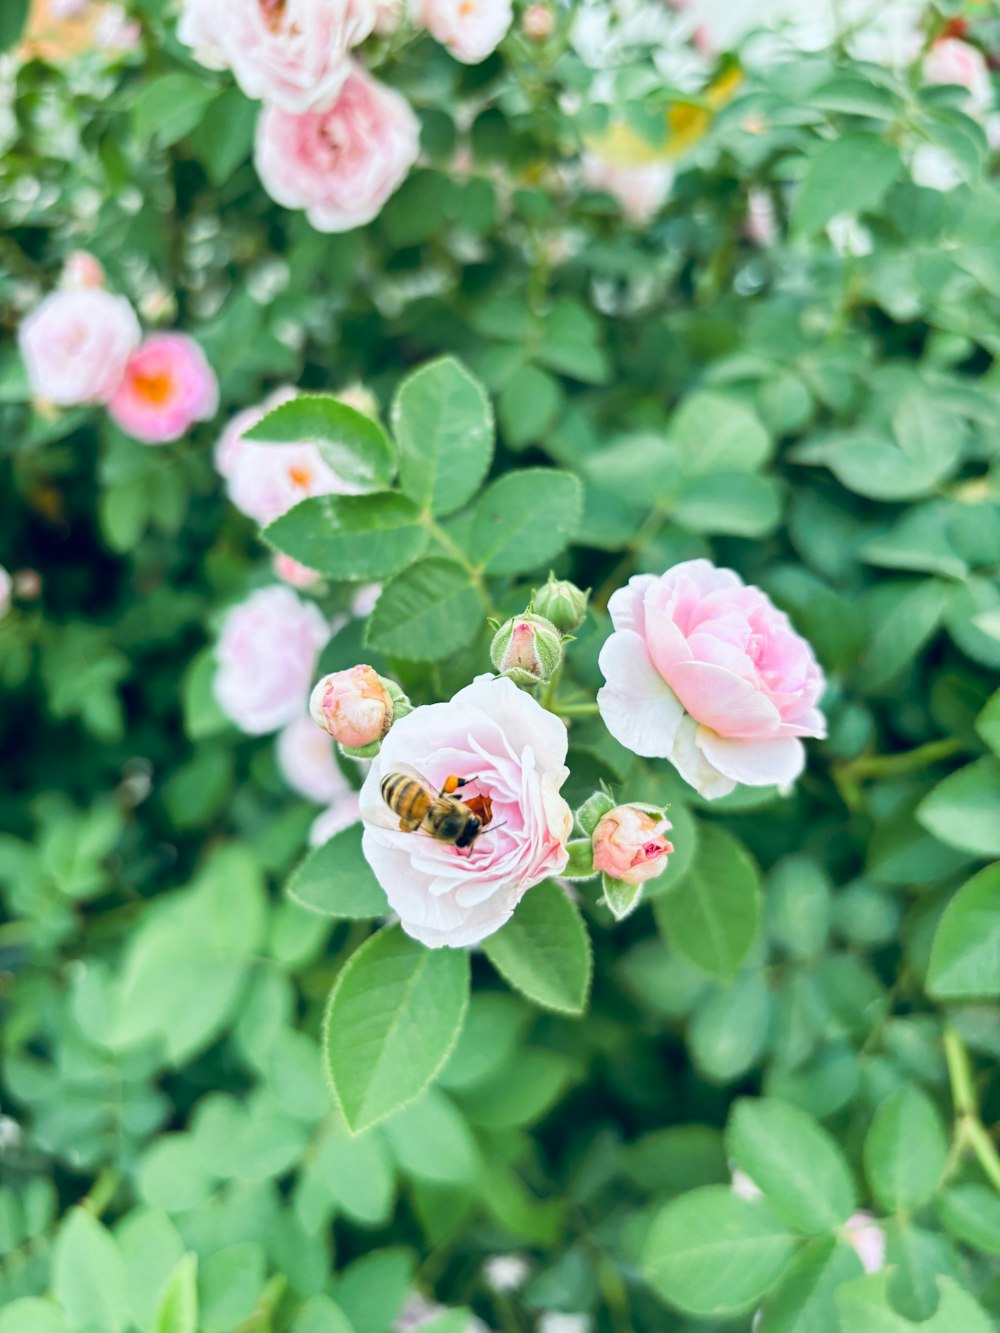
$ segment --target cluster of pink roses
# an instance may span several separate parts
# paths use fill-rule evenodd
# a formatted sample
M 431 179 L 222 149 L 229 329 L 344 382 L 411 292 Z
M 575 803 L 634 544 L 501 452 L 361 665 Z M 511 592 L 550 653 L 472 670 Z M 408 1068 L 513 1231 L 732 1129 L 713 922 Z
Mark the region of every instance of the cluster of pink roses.
M 187 335 L 171 332 L 156 333 L 143 337 L 138 318 L 129 301 L 105 290 L 103 269 L 92 255 L 76 254 L 67 263 L 62 288 L 46 297 L 26 318 L 19 329 L 19 343 L 32 392 L 41 401 L 61 407 L 94 404 L 105 406 L 114 422 L 129 435 L 146 444 L 162 444 L 182 437 L 194 423 L 214 417 L 218 404 L 217 378 L 198 344 Z
M 255 160 L 260 180 L 273 199 L 287 208 L 303 209 L 317 231 L 347 231 L 371 221 L 406 177 L 419 154 L 420 125 L 404 97 L 370 76 L 351 53 L 373 33 L 388 35 L 404 20 L 402 0 L 185 0 L 177 34 L 202 64 L 213 69 L 229 68 L 246 95 L 264 103 L 256 131 Z M 512 21 L 511 0 L 417 0 L 409 17 L 443 43 L 458 60 L 476 63 L 493 51 Z

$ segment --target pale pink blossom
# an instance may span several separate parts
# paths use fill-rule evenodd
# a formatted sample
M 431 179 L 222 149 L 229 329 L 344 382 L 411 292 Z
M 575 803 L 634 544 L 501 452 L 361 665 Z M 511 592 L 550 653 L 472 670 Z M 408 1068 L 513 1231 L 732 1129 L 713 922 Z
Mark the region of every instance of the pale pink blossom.
M 272 563 L 276 576 L 284 582 L 295 588 L 306 589 L 314 586 L 323 578 L 319 572 L 304 565 L 283 553 L 276 553 Z
M 160 333 L 149 336 L 128 360 L 120 386 L 109 404 L 109 414 L 125 433 L 144 443 L 159 444 L 180 438 L 197 422 L 207 420 L 214 416 L 218 406 L 218 383 L 214 372 L 198 343 L 182 333 Z
M 420 123 L 402 95 L 371 78 L 359 65 L 354 65 L 336 101 L 328 108 L 294 115 L 276 106 L 265 106 L 258 120 L 254 158 L 263 187 L 277 203 L 289 208 L 305 209 L 310 222 L 319 231 L 341 233 L 372 221 L 406 176 L 419 155 Z
M 119 389 L 130 357 L 140 343 L 141 330 L 133 308 L 126 299 L 94 287 L 81 290 L 63 290 L 52 293 L 24 320 L 19 331 L 19 343 L 33 394 L 60 407 L 88 403 L 108 403 Z
M 70 253 L 65 262 L 61 279 L 61 285 L 64 289 L 79 290 L 90 288 L 102 288 L 105 284 L 105 271 L 99 260 L 88 251 L 78 250 Z
M 509 29 L 513 15 L 511 0 L 414 0 L 413 17 L 417 25 L 423 27 L 459 61 L 470 64 L 480 63 L 494 51 Z
M 197 60 L 211 68 L 229 67 L 246 95 L 294 114 L 329 105 L 339 93 L 350 70 L 349 52 L 371 33 L 376 15 L 372 0 L 187 0 L 178 25 L 178 38 L 191 47 Z
M 95 47 L 110 53 L 124 54 L 134 50 L 139 46 L 142 36 L 141 24 L 130 17 L 121 4 L 109 4 L 100 11 L 94 34 Z
M 12 603 L 13 581 L 9 572 L 4 567 L 0 565 L 0 618 L 4 618 L 11 608 Z
M 665 834 L 672 827 L 661 811 L 652 807 L 630 804 L 615 807 L 600 819 L 593 832 L 593 861 L 595 869 L 627 884 L 640 884 L 661 874 L 666 868 L 669 854 L 675 849 Z
M 378 583 L 371 583 L 360 587 L 355 593 L 351 602 L 351 615 L 358 619 L 365 619 L 372 613 L 382 591 L 382 585 Z
M 726 795 L 739 783 L 754 785 L 789 784 L 802 772 L 805 755 L 800 736 L 824 737 L 826 720 L 816 706 L 825 681 L 811 648 L 763 592 L 745 584 L 733 571 L 717 568 L 705 559 L 677 564 L 662 576 L 636 575 L 609 600 L 614 631 L 601 650 L 600 666 L 607 682 L 596 698 L 610 734 L 637 755 L 668 758 L 692 786 L 708 799 Z
M 669 162 L 655 162 L 638 165 L 616 163 L 592 151 L 585 151 L 581 159 L 584 182 L 591 188 L 612 196 L 630 221 L 641 224 L 651 220 L 667 200 L 674 178 L 674 168 Z
M 946 37 L 935 42 L 924 60 L 922 70 L 926 83 L 956 85 L 966 88 L 970 95 L 970 107 L 976 112 L 982 112 L 989 108 L 993 101 L 993 87 L 988 65 L 981 51 L 969 43 L 953 37 Z
M 395 708 L 391 694 L 372 667 L 362 664 L 326 675 L 315 685 L 310 698 L 310 713 L 315 724 L 339 743 L 353 749 L 361 749 L 383 739 L 392 724 Z
M 243 731 L 256 736 L 278 729 L 305 713 L 318 656 L 331 636 L 330 626 L 314 603 L 302 601 L 289 587 L 273 586 L 259 590 L 230 610 L 224 621 L 216 650 L 217 668 L 213 683 L 215 697 L 224 713 Z
M 753 189 L 749 192 L 747 213 L 744 226 L 745 234 L 752 244 L 764 248 L 771 246 L 779 239 L 780 233 L 774 202 L 770 193 L 762 189 Z
M 866 1273 L 871 1274 L 879 1272 L 884 1266 L 886 1249 L 886 1235 L 884 1229 L 876 1223 L 872 1215 L 864 1211 L 857 1211 L 848 1219 L 843 1228 L 844 1239 L 854 1248 Z
M 309 835 L 309 846 L 316 847 L 330 840 L 335 834 L 360 821 L 361 816 L 358 792 L 350 791 L 321 812 L 312 823 Z
M 361 793 L 365 855 L 407 933 L 430 947 L 473 945 L 502 927 L 529 888 L 564 869 L 573 817 L 559 790 L 566 779 L 567 730 L 561 721 L 507 679 L 480 677 L 445 703 L 421 706 L 394 723 L 369 771 Z M 450 775 L 477 780 L 461 790 L 464 799 L 485 796 L 492 802 L 492 820 L 467 850 L 443 843 L 420 832 L 404 832 L 382 798 L 379 785 L 384 777 L 397 771 L 416 772 L 437 792 Z
M 537 3 L 529 5 L 522 15 L 521 24 L 522 31 L 529 40 L 541 42 L 547 40 L 553 33 L 555 26 L 555 16 L 550 6 L 546 4 Z
M 284 727 L 277 738 L 277 762 L 282 776 L 292 790 L 309 800 L 329 806 L 353 792 L 336 760 L 334 744 L 330 737 L 316 726 L 311 717 L 303 713 Z

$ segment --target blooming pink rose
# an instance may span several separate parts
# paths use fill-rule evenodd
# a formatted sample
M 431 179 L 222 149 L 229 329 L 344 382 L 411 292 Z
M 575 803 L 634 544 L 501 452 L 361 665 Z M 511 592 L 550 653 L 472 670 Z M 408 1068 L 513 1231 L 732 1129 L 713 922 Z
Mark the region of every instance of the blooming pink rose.
M 510 27 L 513 15 L 510 0 L 416 0 L 412 17 L 418 26 L 426 28 L 436 40 L 444 45 L 457 60 L 470 64 L 480 63 L 494 51 Z
M 329 105 L 337 96 L 349 72 L 348 52 L 372 32 L 376 15 L 371 0 L 187 0 L 178 27 L 178 38 L 193 49 L 196 58 L 210 68 L 229 67 L 246 96 L 280 107 L 293 114 Z
M 991 105 L 993 100 L 992 80 L 986 60 L 981 51 L 969 43 L 953 37 L 946 37 L 934 43 L 924 60 L 922 69 L 924 78 L 929 84 L 946 84 L 963 86 L 970 94 L 970 104 L 975 111 L 983 111 Z
M 567 733 L 564 724 L 507 679 L 480 677 L 445 703 L 422 706 L 395 722 L 371 767 L 361 792 L 361 809 L 365 825 L 363 851 L 407 933 L 431 947 L 471 945 L 496 931 L 508 920 L 521 898 L 532 886 L 564 869 L 573 817 L 559 790 L 566 778 Z M 477 779 L 461 791 L 464 798 L 487 796 L 492 804 L 492 821 L 468 850 L 439 842 L 422 832 L 404 832 L 382 798 L 379 785 L 385 776 L 398 771 L 416 771 L 436 792 L 450 775 Z
M 884 1229 L 876 1223 L 870 1213 L 863 1211 L 857 1211 L 849 1217 L 843 1228 L 844 1238 L 855 1250 L 866 1273 L 871 1274 L 879 1271 L 884 1267 L 886 1247 L 886 1237 Z
M 61 406 L 109 402 L 119 388 L 130 357 L 138 345 L 142 334 L 136 314 L 127 300 L 95 287 L 82 290 L 63 290 L 52 293 L 25 319 L 19 330 L 19 342 L 32 391 L 41 398 Z
M 338 799 L 318 815 L 311 826 L 309 836 L 309 846 L 316 847 L 330 840 L 335 834 L 356 823 L 361 819 L 359 798 L 356 792 L 350 791 Z
M 295 792 L 309 800 L 329 806 L 353 791 L 338 765 L 332 740 L 318 728 L 310 717 L 303 713 L 282 729 L 277 738 L 277 756 L 278 766 L 285 781 Z
M 218 407 L 218 385 L 215 374 L 200 347 L 192 338 L 180 333 L 159 333 L 147 338 L 126 364 L 123 380 L 109 405 L 109 414 L 125 433 L 144 443 L 158 444 L 181 438 L 195 422 L 211 419 Z
M 607 682 L 596 696 L 602 716 L 612 736 L 639 756 L 668 758 L 690 784 L 708 799 L 726 794 L 739 782 L 751 785 L 789 784 L 805 765 L 801 736 L 825 736 L 825 719 L 815 706 L 826 683 L 810 647 L 763 592 L 745 584 L 733 571 L 717 568 L 705 559 L 681 563 L 661 576 L 637 575 L 611 597 L 609 607 L 615 631 L 602 648 L 599 664 Z
M 286 207 L 305 209 L 310 222 L 319 232 L 344 232 L 371 222 L 401 183 L 418 157 L 420 126 L 411 108 L 401 95 L 367 75 L 360 67 L 354 64 L 336 102 L 326 109 L 293 115 L 276 106 L 266 106 L 258 119 L 254 160 L 263 186 L 275 201 Z
M 331 637 L 330 627 L 314 603 L 302 601 L 292 590 L 282 585 L 263 588 L 230 610 L 225 618 L 216 651 L 217 669 L 213 683 L 215 697 L 224 713 L 244 732 L 257 736 L 278 729 L 305 713 L 318 655 Z
M 672 827 L 659 809 L 632 804 L 616 807 L 604 815 L 595 827 L 593 835 L 593 859 L 595 869 L 628 884 L 639 884 L 657 876 L 666 869 L 668 855 L 675 849 L 664 833 Z
M 583 178 L 589 187 L 610 195 L 617 201 L 628 219 L 637 223 L 649 222 L 667 200 L 674 178 L 674 168 L 669 162 L 656 162 L 639 165 L 617 164 L 591 151 L 586 151 L 582 157 Z

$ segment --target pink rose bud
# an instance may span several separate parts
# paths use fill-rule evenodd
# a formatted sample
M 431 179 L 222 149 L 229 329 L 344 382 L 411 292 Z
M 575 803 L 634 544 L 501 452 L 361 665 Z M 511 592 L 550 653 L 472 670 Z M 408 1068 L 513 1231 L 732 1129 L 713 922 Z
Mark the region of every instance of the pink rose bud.
M 61 406 L 109 402 L 120 387 L 127 363 L 142 338 L 139 322 L 129 302 L 96 287 L 82 290 L 61 290 L 50 295 L 24 320 L 19 332 L 19 342 L 31 389 L 40 398 Z
M 105 284 L 105 271 L 99 260 L 88 252 L 80 250 L 71 253 L 66 259 L 61 280 L 62 289 L 81 290 L 89 288 L 103 288 Z
M 382 740 L 391 727 L 395 706 L 390 692 L 372 667 L 362 664 L 345 670 L 329 674 L 320 680 L 313 690 L 310 701 L 310 711 L 315 721 L 337 741 L 350 749 L 361 749 Z
M 664 835 L 672 826 L 656 807 L 629 804 L 616 807 L 603 816 L 595 828 L 593 836 L 594 867 L 612 878 L 631 884 L 638 884 L 657 876 L 666 868 L 668 855 L 675 849 Z
M 523 33 L 530 40 L 541 42 L 546 40 L 553 34 L 555 23 L 554 14 L 550 8 L 543 4 L 532 4 L 524 11 L 521 23 Z
M 218 384 L 214 373 L 199 345 L 191 338 L 181 333 L 160 333 L 146 339 L 125 365 L 124 378 L 109 405 L 109 414 L 122 430 L 143 443 L 157 444 L 179 439 L 196 422 L 211 419 L 218 407 Z
M 525 611 L 521 616 L 511 618 L 497 630 L 491 648 L 491 659 L 497 671 L 511 679 L 516 684 L 531 687 L 549 679 L 561 663 L 563 654 L 562 635 L 546 617 Z

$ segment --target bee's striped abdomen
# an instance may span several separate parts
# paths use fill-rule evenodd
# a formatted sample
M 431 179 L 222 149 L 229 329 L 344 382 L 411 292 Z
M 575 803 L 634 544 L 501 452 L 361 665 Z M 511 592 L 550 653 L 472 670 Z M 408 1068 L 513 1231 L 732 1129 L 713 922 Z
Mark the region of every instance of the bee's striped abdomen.
M 400 818 L 400 828 L 411 831 L 417 828 L 425 817 L 432 800 L 419 781 L 405 774 L 393 773 L 383 778 L 380 788 L 382 796 L 388 806 Z

